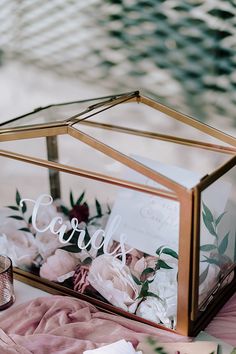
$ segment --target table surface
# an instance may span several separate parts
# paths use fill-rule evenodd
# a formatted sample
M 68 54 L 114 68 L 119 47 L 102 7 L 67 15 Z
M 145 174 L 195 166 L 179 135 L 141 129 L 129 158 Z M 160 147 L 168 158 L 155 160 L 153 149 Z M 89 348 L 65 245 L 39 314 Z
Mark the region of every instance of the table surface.
M 46 292 L 28 285 L 19 281 L 15 280 L 14 281 L 14 287 L 15 295 L 16 299 L 14 304 L 10 308 L 15 307 L 20 304 L 29 301 L 38 297 L 47 296 L 51 295 L 50 294 Z M 199 334 L 195 339 L 195 340 L 206 341 L 212 341 L 216 342 L 220 345 L 219 354 L 230 354 L 232 351 L 233 347 L 229 344 L 225 343 L 218 339 L 207 334 L 207 333 L 203 331 L 199 333 Z M 6 309 L 4 312 L 7 311 Z M 1 312 L 0 315 L 1 317 Z

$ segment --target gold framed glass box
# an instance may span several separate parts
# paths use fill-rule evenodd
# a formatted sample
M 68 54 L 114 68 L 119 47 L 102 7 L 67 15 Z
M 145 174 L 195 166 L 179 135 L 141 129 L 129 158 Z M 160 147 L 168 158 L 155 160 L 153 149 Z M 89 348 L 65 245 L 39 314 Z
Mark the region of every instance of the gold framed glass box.
M 138 91 L 118 95 L 48 106 L 0 124 L 1 158 L 2 171 L 1 176 L 0 243 L 1 253 L 7 253 L 13 260 L 15 277 L 50 292 L 68 294 L 84 299 L 106 310 L 176 332 L 187 335 L 195 335 L 203 328 L 235 290 L 236 240 L 236 177 L 236 139 L 199 121 L 195 120 L 142 95 Z

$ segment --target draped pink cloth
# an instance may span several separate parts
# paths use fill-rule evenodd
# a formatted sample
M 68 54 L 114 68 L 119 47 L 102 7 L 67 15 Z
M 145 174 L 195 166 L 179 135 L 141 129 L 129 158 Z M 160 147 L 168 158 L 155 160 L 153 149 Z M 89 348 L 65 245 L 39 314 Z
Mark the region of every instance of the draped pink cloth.
M 221 339 L 227 343 L 231 344 L 232 346 L 236 347 L 236 292 L 224 306 L 210 323 L 208 326 L 205 330 L 207 333 L 217 338 Z
M 92 349 L 123 339 L 131 341 L 135 347 L 140 341 L 144 341 L 147 336 L 156 337 L 159 342 L 169 342 L 186 341 L 190 339 L 162 330 L 151 327 L 141 323 L 118 316 L 101 312 L 92 305 L 83 301 L 69 297 L 59 296 L 50 296 L 35 299 L 29 302 L 10 309 L 1 314 L 0 319 L 0 353 L 3 354 L 73 354 L 79 354 L 88 349 Z M 209 325 L 206 329 L 206 332 L 236 347 L 236 293 L 227 303 Z
M 30 353 L 39 354 L 79 354 L 88 349 L 92 349 L 123 339 L 130 341 L 135 346 L 141 341 L 145 340 L 147 336 L 154 336 L 161 342 L 188 341 L 186 337 L 181 336 L 143 324 L 114 315 L 105 313 L 98 310 L 89 303 L 69 297 L 61 296 L 50 296 L 36 299 L 8 310 L 0 316 L 0 354 L 26 354 Z

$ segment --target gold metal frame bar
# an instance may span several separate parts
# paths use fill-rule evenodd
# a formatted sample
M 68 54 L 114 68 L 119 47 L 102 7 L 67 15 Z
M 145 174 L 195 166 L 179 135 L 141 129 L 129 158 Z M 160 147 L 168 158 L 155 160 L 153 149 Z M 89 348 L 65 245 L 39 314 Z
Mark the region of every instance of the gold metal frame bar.
M 62 123 L 57 125 L 53 124 L 49 125 L 44 125 L 44 124 L 36 126 L 26 126 L 19 128 L 5 129 L 2 131 L 0 131 L 0 142 L 7 141 L 26 139 L 30 139 L 34 138 L 52 136 L 58 135 L 67 134 L 68 127 L 66 123 Z
M 191 301 L 191 284 L 192 270 L 191 266 L 192 258 L 192 218 L 193 196 L 193 191 L 191 190 L 185 194 L 180 197 L 180 216 L 179 239 L 179 249 L 178 272 L 178 285 L 177 308 L 177 324 L 176 331 L 184 335 L 189 335 L 190 325 L 190 319 L 189 312 Z
M 106 110 L 110 109 L 118 105 L 123 103 L 138 102 L 139 98 L 139 97 L 135 91 L 132 95 L 125 96 L 123 97 L 119 97 L 112 100 L 106 101 L 99 104 L 99 103 L 89 107 L 88 109 L 68 119 L 67 118 L 67 122 L 73 123 L 77 123 L 85 120 L 91 117 L 101 113 Z M 102 108 L 99 110 L 95 110 L 99 108 Z M 89 115 L 85 116 L 87 112 L 88 114 Z
M 140 102 L 141 102 L 167 115 L 168 115 L 173 118 L 207 134 L 235 147 L 236 147 L 236 138 L 227 134 L 222 132 L 219 130 L 199 121 L 191 117 L 181 113 L 173 109 L 163 105 L 155 101 L 144 96 L 140 96 Z
M 178 201 L 177 196 L 173 192 L 161 189 L 154 188 L 150 187 L 137 183 L 129 181 L 116 178 L 106 175 L 73 167 L 58 163 L 24 155 L 3 150 L 0 150 L 0 156 L 9 158 L 47 168 L 56 170 L 61 172 L 73 174 L 82 177 L 88 178 L 99 181 L 119 186 L 154 195 L 159 196 L 173 200 Z
M 77 123 L 93 127 L 125 133 L 137 136 L 145 137 L 158 140 L 166 141 L 183 145 L 204 149 L 228 154 L 236 154 L 236 148 L 213 144 L 195 140 L 187 139 L 179 137 L 146 131 L 129 128 L 115 125 L 112 124 L 100 123 L 92 121 L 82 121 Z

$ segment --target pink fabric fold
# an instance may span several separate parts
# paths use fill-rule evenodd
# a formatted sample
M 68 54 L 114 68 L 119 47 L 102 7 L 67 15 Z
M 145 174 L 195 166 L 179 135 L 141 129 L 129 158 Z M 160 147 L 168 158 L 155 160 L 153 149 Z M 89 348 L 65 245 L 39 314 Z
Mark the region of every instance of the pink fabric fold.
M 61 296 L 49 296 L 36 299 L 9 309 L 0 315 L 0 354 L 28 354 L 32 353 L 37 354 L 79 354 L 89 349 L 93 349 L 122 339 L 132 342 L 135 347 L 141 340 L 142 342 L 149 336 L 155 337 L 159 342 L 165 342 L 188 341 L 189 339 L 185 337 L 159 329 L 131 320 L 118 316 L 101 312 L 92 305 L 86 302 L 71 297 Z M 206 329 L 206 332 L 236 347 L 236 293 L 227 303 L 209 325 Z
M 207 333 L 228 343 L 235 347 L 236 347 L 236 292 L 224 306 L 210 323 L 205 330 Z
M 184 341 L 190 340 L 188 338 L 143 324 L 138 322 L 114 315 L 105 313 L 100 311 L 90 304 L 81 300 L 63 296 L 50 296 L 36 299 L 8 310 L 0 316 L 0 327 L 2 330 L 2 335 L 0 332 L 0 354 L 24 353 L 45 354 L 79 354 L 89 349 L 93 349 L 122 339 L 132 342 L 135 348 L 140 341 L 144 341 L 149 336 L 155 337 L 159 342 Z M 10 339 L 6 345 L 7 336 Z

